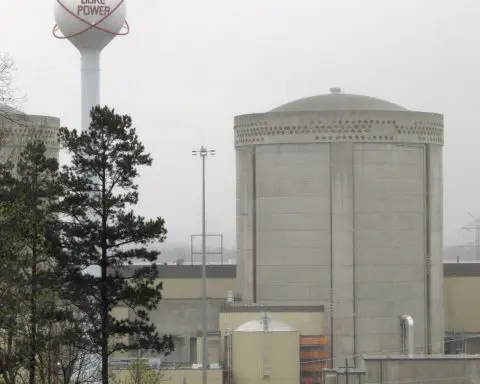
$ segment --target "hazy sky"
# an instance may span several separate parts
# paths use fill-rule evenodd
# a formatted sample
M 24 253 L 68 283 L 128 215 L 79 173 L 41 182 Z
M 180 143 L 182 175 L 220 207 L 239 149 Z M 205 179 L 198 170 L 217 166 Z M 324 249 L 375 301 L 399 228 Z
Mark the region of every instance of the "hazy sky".
M 346 92 L 364 94 L 389 100 L 411 109 L 444 113 L 446 126 L 444 160 L 444 223 L 446 244 L 473 238 L 459 232 L 460 227 L 469 223 L 468 211 L 480 215 L 480 149 L 480 52 L 478 47 L 480 3 L 476 0 L 338 0 L 332 1 L 310 0 L 127 0 L 131 34 L 113 41 L 102 54 L 102 103 L 115 107 L 118 112 L 131 114 L 141 138 L 154 158 L 154 165 L 142 173 L 140 213 L 148 215 L 160 215 L 166 218 L 170 241 L 189 243 L 191 233 L 199 233 L 201 224 L 200 185 L 200 159 L 191 157 L 191 151 L 203 144 L 217 151 L 217 156 L 208 160 L 207 179 L 208 232 L 224 233 L 226 244 L 234 245 L 235 238 L 235 177 L 233 135 L 233 115 L 264 111 L 296 98 L 326 93 L 331 86 L 341 86 Z M 24 110 L 29 113 L 59 116 L 65 126 L 78 127 L 80 123 L 80 60 L 78 51 L 66 41 L 52 38 L 54 0 L 0 0 L 0 51 L 12 54 L 17 63 L 16 86 L 29 97 Z

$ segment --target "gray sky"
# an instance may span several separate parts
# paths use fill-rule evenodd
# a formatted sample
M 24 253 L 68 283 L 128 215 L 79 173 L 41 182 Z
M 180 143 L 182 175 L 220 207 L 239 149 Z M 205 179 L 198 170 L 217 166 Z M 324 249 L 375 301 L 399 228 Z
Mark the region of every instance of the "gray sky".
M 225 233 L 225 242 L 233 246 L 235 238 L 235 176 L 233 138 L 233 115 L 265 111 L 290 100 L 327 92 L 331 86 L 340 86 L 347 92 L 380 97 L 411 109 L 444 113 L 446 126 L 444 160 L 444 215 L 445 243 L 470 241 L 469 235 L 459 233 L 459 228 L 469 222 L 468 211 L 480 215 L 479 148 L 480 139 L 479 84 L 480 53 L 478 47 L 480 3 L 476 0 L 340 0 L 332 1 L 310 0 L 127 0 L 131 34 L 113 41 L 102 54 L 102 103 L 115 107 L 118 112 L 131 114 L 142 140 L 154 157 L 154 166 L 142 173 L 140 214 L 161 215 L 166 219 L 170 242 L 189 242 L 190 234 L 200 231 L 200 160 L 191 157 L 191 151 L 202 143 L 218 152 L 217 156 L 208 160 L 208 232 Z M 80 61 L 78 51 L 67 42 L 54 39 L 52 33 L 54 0 L 0 0 L 0 51 L 12 54 L 17 64 L 16 85 L 28 97 L 25 112 L 60 116 L 63 126 L 78 127 L 80 123 Z

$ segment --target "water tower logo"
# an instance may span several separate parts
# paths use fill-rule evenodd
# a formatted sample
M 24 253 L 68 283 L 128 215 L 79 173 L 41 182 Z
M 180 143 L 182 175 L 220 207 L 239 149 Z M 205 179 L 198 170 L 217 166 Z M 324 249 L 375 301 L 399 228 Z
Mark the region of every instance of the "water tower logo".
M 121 35 L 125 35 L 129 33 L 129 25 L 125 18 L 125 0 L 56 0 L 55 15 L 56 25 L 54 26 L 53 33 L 56 38 L 69 40 L 79 49 L 92 49 L 101 50 L 116 36 Z
M 129 26 L 126 20 L 126 0 L 56 0 L 55 7 L 55 18 L 56 24 L 53 30 L 54 36 L 60 39 L 68 39 L 81 53 L 81 105 L 82 129 L 88 129 L 90 122 L 90 112 L 92 108 L 100 103 L 100 53 L 116 36 L 129 34 Z

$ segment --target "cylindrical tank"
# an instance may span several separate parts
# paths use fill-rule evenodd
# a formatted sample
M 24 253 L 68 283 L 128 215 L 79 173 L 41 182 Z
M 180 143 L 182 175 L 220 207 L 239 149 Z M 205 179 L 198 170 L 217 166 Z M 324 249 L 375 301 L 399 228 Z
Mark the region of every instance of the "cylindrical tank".
M 371 97 L 343 93 L 337 88 L 332 88 L 330 93 L 291 102 L 266 113 L 235 116 L 235 134 L 237 185 L 237 288 L 244 300 L 260 304 L 305 305 L 323 304 L 328 315 L 328 337 L 335 366 L 343 366 L 347 357 L 351 365 L 363 353 L 393 353 L 401 350 L 402 343 L 399 316 L 409 314 L 415 321 L 414 333 L 416 352 L 439 353 L 443 352 L 442 180 L 443 115 L 434 113 L 414 112 L 392 103 Z
M 232 334 L 232 360 L 233 382 L 237 384 L 258 384 L 268 382 L 286 384 L 299 384 L 300 380 L 299 347 L 299 332 L 294 328 L 284 323 L 270 319 L 265 314 L 261 319 L 250 321 L 236 328 Z
M 19 156 L 25 147 L 27 143 L 34 141 L 43 141 L 46 147 L 46 156 L 52 158 L 59 159 L 59 153 L 60 147 L 58 137 L 60 125 L 60 120 L 55 117 L 36 115 L 29 115 L 6 105 L 0 104 L 0 161 L 11 161 L 15 164 L 18 160 Z

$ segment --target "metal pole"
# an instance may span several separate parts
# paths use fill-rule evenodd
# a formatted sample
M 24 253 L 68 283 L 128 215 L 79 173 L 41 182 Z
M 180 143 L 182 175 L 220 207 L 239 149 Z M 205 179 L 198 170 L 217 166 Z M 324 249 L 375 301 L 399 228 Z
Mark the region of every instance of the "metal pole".
M 205 194 L 205 162 L 206 154 L 202 156 L 202 384 L 207 384 L 207 366 L 208 362 L 207 351 L 207 331 L 206 327 L 207 317 L 206 309 L 207 305 L 206 298 L 206 222 L 205 203 L 206 199 Z
M 192 151 L 192 155 L 199 155 L 202 159 L 202 384 L 207 384 L 208 362 L 207 335 L 207 314 L 206 269 L 206 213 L 205 204 L 206 200 L 205 185 L 205 158 L 209 155 L 215 155 L 215 150 L 207 150 L 203 145 L 199 151 Z

